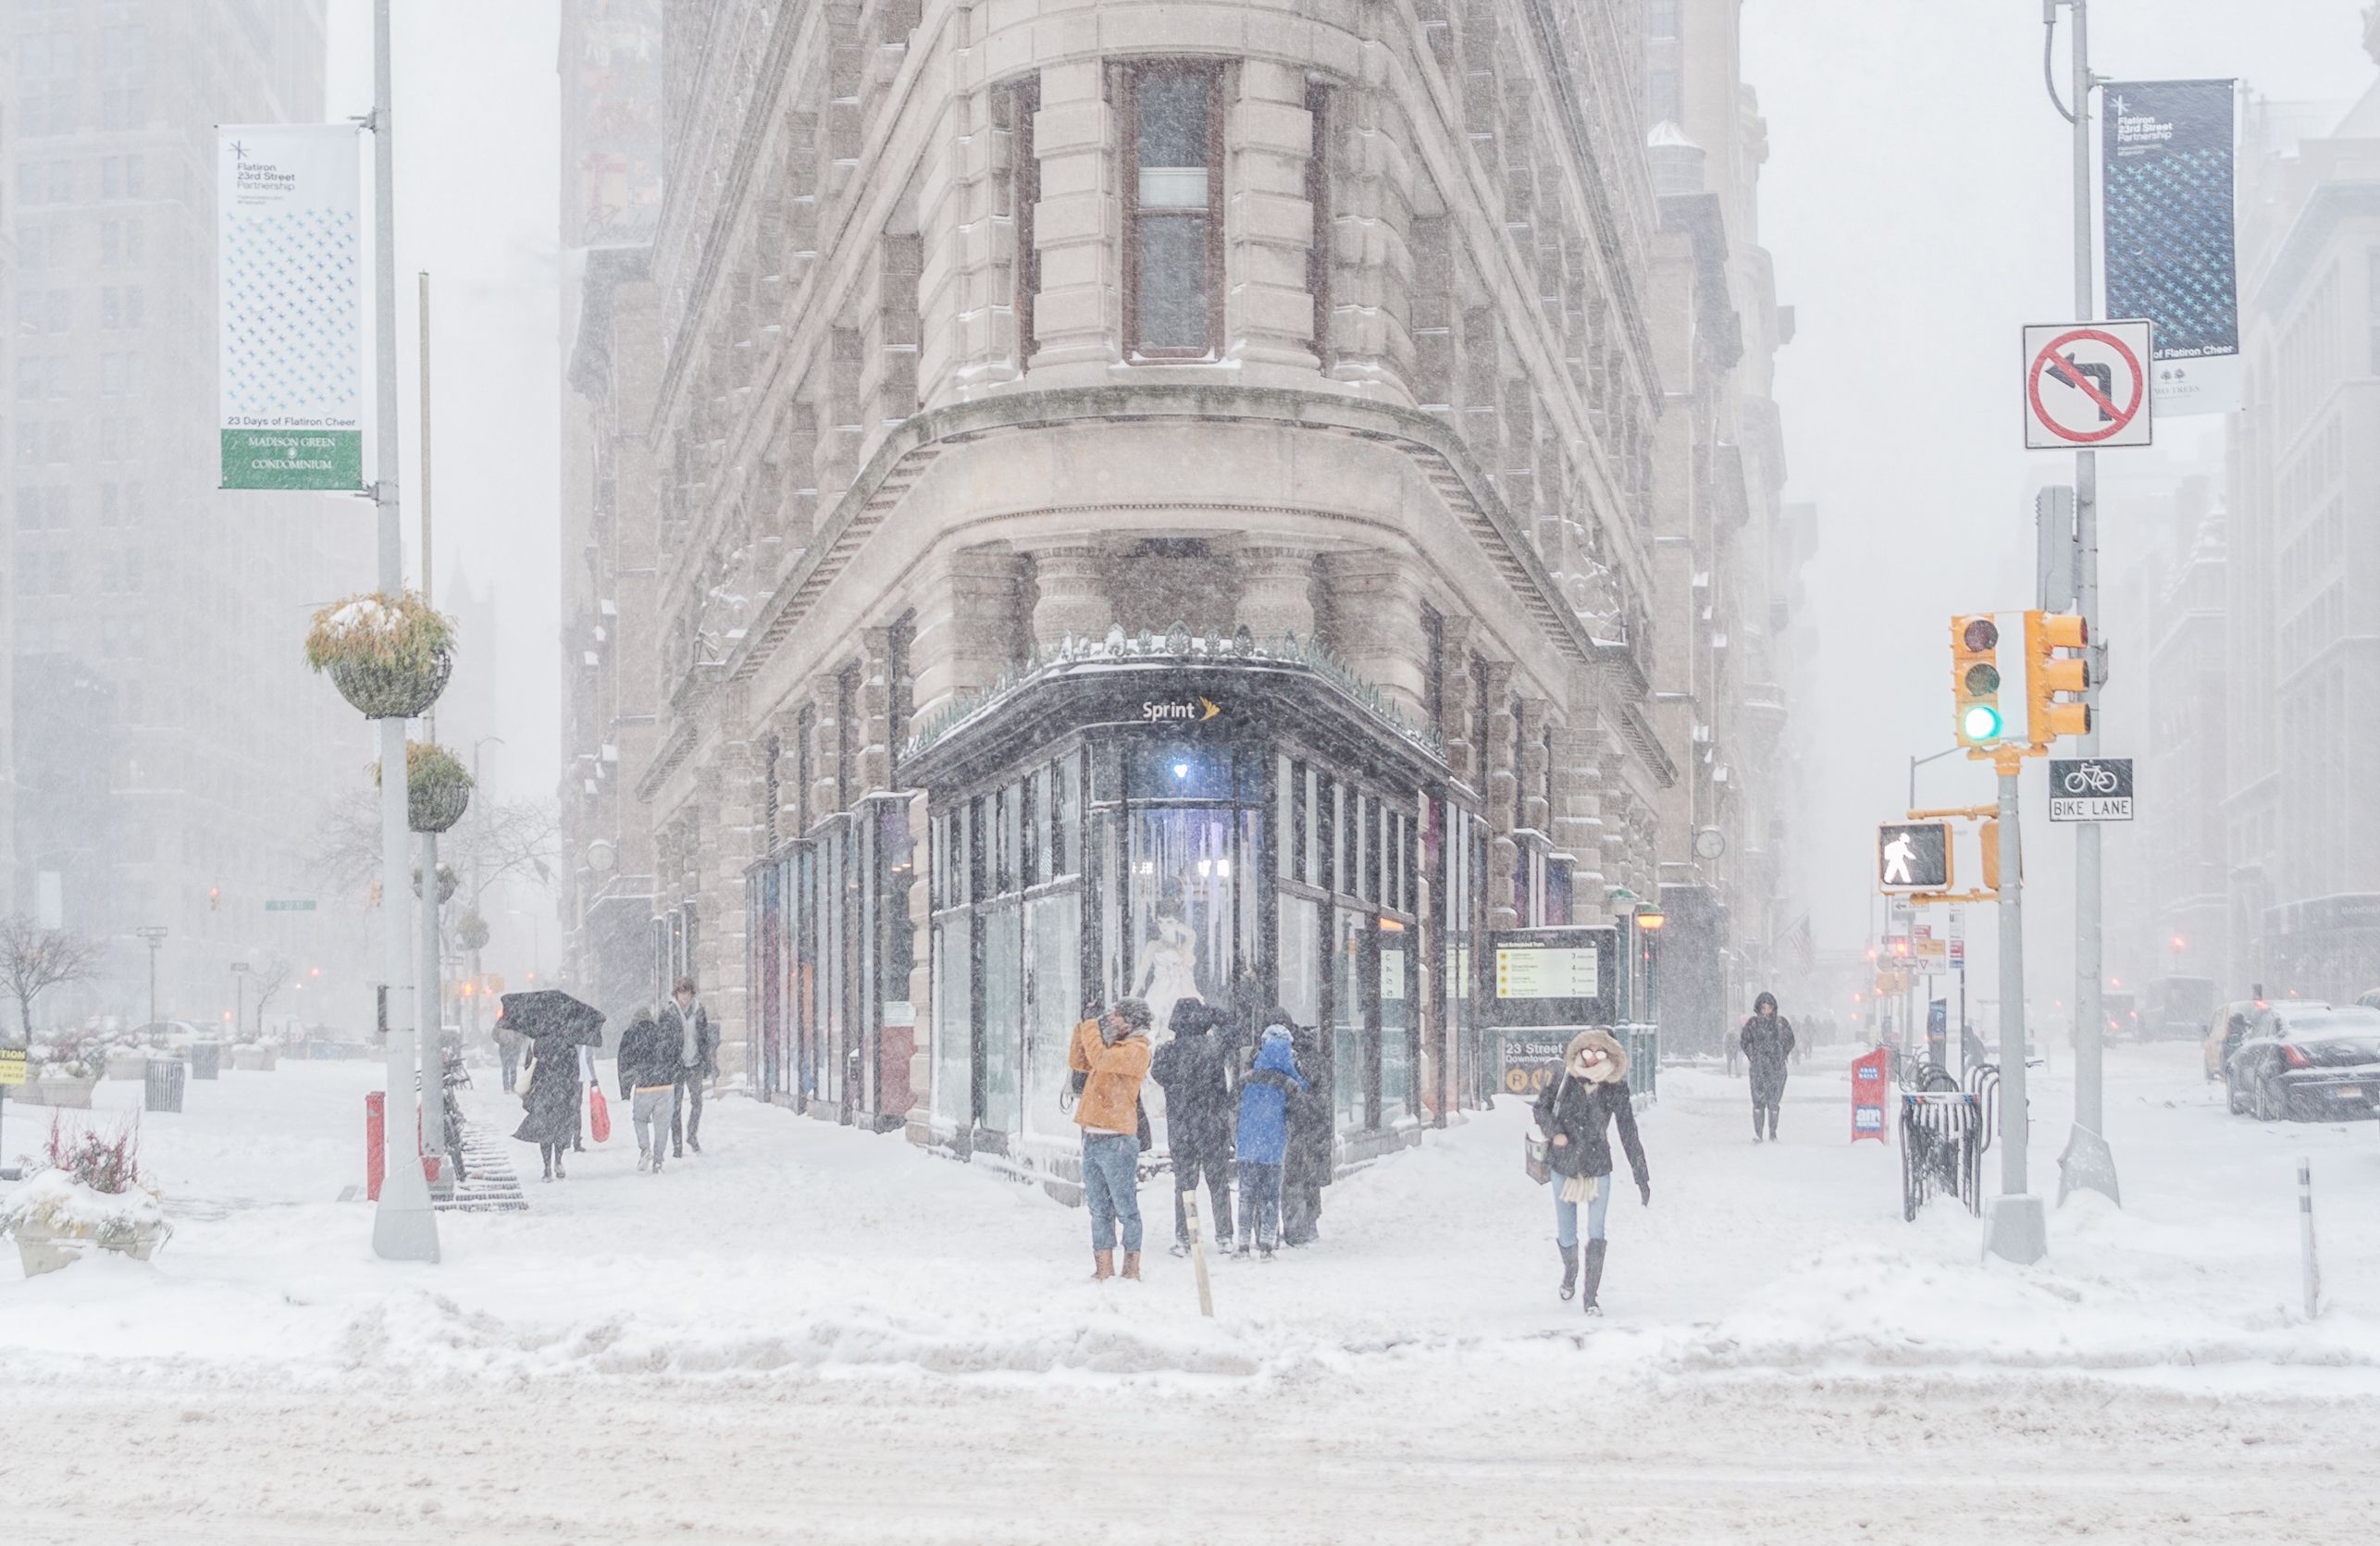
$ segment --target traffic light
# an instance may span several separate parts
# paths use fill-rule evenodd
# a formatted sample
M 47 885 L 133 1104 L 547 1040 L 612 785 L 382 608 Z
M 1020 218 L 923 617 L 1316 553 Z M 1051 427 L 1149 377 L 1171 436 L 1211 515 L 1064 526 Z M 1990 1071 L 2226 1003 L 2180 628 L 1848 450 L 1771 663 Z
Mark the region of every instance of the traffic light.
M 2028 737 L 2035 747 L 2046 747 L 2057 737 L 2088 734 L 2091 728 L 2090 709 L 2080 699 L 2089 686 L 2089 666 L 2084 652 L 2089 639 L 2086 621 L 2077 615 L 2032 611 L 2025 614 L 2027 667 Z
M 2003 737 L 2003 721 L 1998 699 L 2002 680 L 1996 659 L 2001 633 L 1990 613 L 1955 616 L 1951 620 L 1956 738 L 1961 745 L 1971 748 L 1995 747 Z
M 214 911 L 220 911 L 220 887 L 210 887 L 208 894 L 209 910 Z
M 2000 828 L 1998 818 L 1987 817 L 1980 823 L 1982 889 L 1997 897 L 2000 889 Z

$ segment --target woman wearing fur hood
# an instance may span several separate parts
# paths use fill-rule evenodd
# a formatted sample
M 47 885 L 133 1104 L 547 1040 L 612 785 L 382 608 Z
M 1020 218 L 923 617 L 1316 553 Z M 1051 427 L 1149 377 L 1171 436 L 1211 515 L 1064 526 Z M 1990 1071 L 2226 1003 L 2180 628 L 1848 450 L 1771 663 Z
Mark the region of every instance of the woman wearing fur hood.
M 1614 1167 L 1607 1132 L 1614 1120 L 1643 1205 L 1650 1206 L 1649 1174 L 1626 1081 L 1628 1056 L 1619 1042 L 1605 1030 L 1590 1029 L 1575 1036 L 1566 1050 L 1561 1074 L 1539 1095 L 1534 1119 L 1550 1143 L 1549 1161 L 1554 1175 L 1558 1245 L 1564 1264 L 1560 1297 L 1569 1300 L 1576 1287 L 1580 1263 L 1578 1228 L 1580 1204 L 1588 1206 L 1588 1234 L 1584 1253 L 1585 1276 L 1584 1312 L 1601 1314 L 1597 1297 L 1606 1253 L 1605 1222 Z

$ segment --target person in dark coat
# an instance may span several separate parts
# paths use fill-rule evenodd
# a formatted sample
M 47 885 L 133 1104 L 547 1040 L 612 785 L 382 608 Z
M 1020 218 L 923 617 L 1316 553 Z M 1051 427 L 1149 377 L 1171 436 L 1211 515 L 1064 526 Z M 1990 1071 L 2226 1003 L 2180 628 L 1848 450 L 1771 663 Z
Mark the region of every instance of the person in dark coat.
M 1227 1243 L 1233 1231 L 1230 1168 L 1232 1159 L 1230 1050 L 1224 1039 L 1227 1019 L 1223 1012 L 1195 999 L 1177 1000 L 1170 1017 L 1171 1040 L 1155 1053 L 1150 1076 L 1164 1092 L 1170 1150 L 1175 1181 L 1176 1256 L 1186 1255 L 1191 1244 L 1183 1197 L 1196 1191 L 1203 1176 L 1212 1206 L 1208 1233 L 1211 1240 Z
M 1584 1313 L 1601 1315 L 1598 1294 L 1607 1251 L 1605 1226 L 1614 1168 L 1607 1132 L 1615 1122 L 1643 1205 L 1650 1206 L 1649 1175 L 1626 1079 L 1629 1059 L 1622 1045 L 1606 1031 L 1590 1028 L 1574 1037 L 1566 1050 L 1562 1071 L 1535 1102 L 1535 1120 L 1549 1143 L 1548 1157 L 1554 1177 L 1558 1247 L 1564 1264 L 1560 1297 L 1571 1298 L 1579 1273 L 1578 1208 L 1582 1202 L 1589 1209 L 1584 1257 Z
M 1791 1023 L 1778 1013 L 1777 1001 L 1772 994 L 1764 991 L 1755 1001 L 1754 1013 L 1744 1022 L 1738 1038 L 1749 1070 L 1754 1109 L 1753 1115 L 1755 1144 L 1762 1141 L 1764 1118 L 1767 1140 L 1776 1139 L 1779 1107 L 1788 1074 L 1788 1064 L 1796 1045 Z
M 650 1010 L 639 1008 L 633 1015 L 617 1048 L 616 1068 L 621 1097 L 628 1106 L 639 1152 L 638 1170 L 657 1174 L 663 1169 L 669 1116 L 675 1105 L 680 1072 L 680 1043 L 664 1032 Z
M 676 1090 L 672 1101 L 670 1130 L 674 1156 L 682 1158 L 688 1146 L 701 1154 L 699 1135 L 707 1081 L 717 1078 L 718 1033 L 698 999 L 694 978 L 682 975 L 676 983 L 672 1001 L 663 1007 L 657 1020 L 661 1031 L 676 1045 Z
M 1267 1025 L 1290 1027 L 1293 1052 L 1307 1087 L 1292 1094 L 1288 1108 L 1288 1141 L 1283 1178 L 1283 1239 L 1285 1245 L 1305 1246 L 1318 1239 L 1322 1189 L 1332 1181 L 1333 1170 L 1333 1081 L 1342 1075 L 1326 1057 L 1320 1030 L 1298 1027 L 1284 1008 L 1274 1005 L 1266 1015 Z
M 536 1144 L 539 1148 L 546 1180 L 566 1179 L 563 1161 L 576 1132 L 577 1111 L 582 1096 L 579 1061 L 576 1049 L 566 1036 L 552 1035 L 528 1038 L 529 1087 L 524 1095 L 525 1118 L 514 1135 L 516 1140 Z

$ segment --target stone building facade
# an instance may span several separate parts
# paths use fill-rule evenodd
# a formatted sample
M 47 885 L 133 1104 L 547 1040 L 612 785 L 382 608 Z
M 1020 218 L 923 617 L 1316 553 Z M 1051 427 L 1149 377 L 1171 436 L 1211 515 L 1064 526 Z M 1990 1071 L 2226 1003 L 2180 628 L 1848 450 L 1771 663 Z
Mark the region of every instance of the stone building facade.
M 580 317 L 589 484 L 618 552 L 597 560 L 572 658 L 620 686 L 585 696 L 584 748 L 601 748 L 573 834 L 649 881 L 657 974 L 690 970 L 725 1032 L 724 1060 L 757 1095 L 1059 1175 L 1073 1135 L 1060 1108 L 1066 1033 L 1086 1006 L 1134 992 L 1168 1009 L 1201 999 L 1241 1024 L 1275 1001 L 1313 1028 L 1346 1155 L 1389 1148 L 1484 1095 L 1496 1068 L 1479 1014 L 1491 927 L 1609 921 L 1615 896 L 1654 898 L 1687 756 L 1662 736 L 1659 513 L 1666 372 L 1652 313 L 1671 249 L 1643 149 L 1644 10 L 1637 4 L 880 2 L 826 6 L 685 0 L 664 16 L 665 187 L 653 235 Z

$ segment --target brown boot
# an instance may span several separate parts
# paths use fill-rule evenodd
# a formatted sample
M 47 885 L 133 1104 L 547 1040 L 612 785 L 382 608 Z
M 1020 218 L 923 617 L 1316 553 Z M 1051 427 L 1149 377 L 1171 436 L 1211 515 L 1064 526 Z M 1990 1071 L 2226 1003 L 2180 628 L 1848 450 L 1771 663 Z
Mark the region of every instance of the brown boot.
M 1095 1255 L 1095 1269 L 1093 1281 L 1103 1281 L 1114 1276 L 1113 1264 L 1113 1253 L 1109 1251 L 1097 1251 Z
M 1137 1251 L 1126 1251 L 1123 1255 L 1122 1279 L 1133 1280 L 1140 1280 L 1141 1277 L 1140 1268 L 1141 1253 Z

